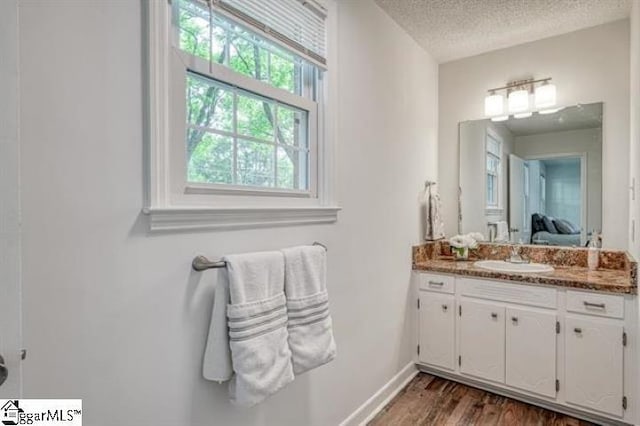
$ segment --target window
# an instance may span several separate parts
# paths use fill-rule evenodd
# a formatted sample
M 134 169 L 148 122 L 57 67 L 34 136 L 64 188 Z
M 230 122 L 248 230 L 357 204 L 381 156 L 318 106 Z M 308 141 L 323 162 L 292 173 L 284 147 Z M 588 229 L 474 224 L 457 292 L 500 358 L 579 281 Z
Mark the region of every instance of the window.
M 187 70 L 186 85 L 186 168 L 187 182 L 200 184 L 201 189 L 209 185 L 213 189 L 241 187 L 270 188 L 312 193 L 312 189 L 309 163 L 318 161 L 309 143 L 318 135 L 310 135 L 309 120 L 316 120 L 319 100 L 316 96 L 322 70 L 312 63 L 284 50 L 266 39 L 225 17 L 198 0 L 176 0 L 174 4 L 175 46 L 188 55 L 184 60 L 206 59 L 209 68 L 198 68 L 197 61 Z M 235 74 L 225 75 L 214 71 L 214 64 L 230 69 Z M 262 94 L 254 92 L 255 86 L 262 87 Z M 241 80 L 238 76 L 245 76 L 252 80 Z M 297 101 L 291 106 L 292 99 Z
M 488 209 L 496 209 L 500 208 L 501 164 L 502 147 L 501 142 L 492 133 L 487 133 L 486 142 L 486 205 Z
M 272 99 L 262 97 L 190 72 L 187 77 L 187 182 L 254 186 L 307 191 L 309 187 L 308 165 L 309 161 L 308 128 L 307 124 L 309 112 L 282 104 Z
M 334 0 L 327 0 L 331 7 L 327 8 L 322 0 L 174 0 L 170 2 L 148 2 L 149 22 L 149 181 L 146 212 L 151 215 L 151 229 L 239 227 L 274 224 L 325 223 L 335 221 L 338 208 L 331 203 L 331 163 L 329 90 L 325 30 L 333 24 L 328 18 Z

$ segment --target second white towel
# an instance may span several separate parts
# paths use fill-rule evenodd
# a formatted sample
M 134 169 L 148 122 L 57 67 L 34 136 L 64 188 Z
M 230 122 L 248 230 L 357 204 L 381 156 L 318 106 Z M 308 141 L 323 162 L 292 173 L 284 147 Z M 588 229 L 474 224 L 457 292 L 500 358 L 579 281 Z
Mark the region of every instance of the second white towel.
M 332 330 L 332 322 L 329 312 L 329 304 L 326 286 L 326 250 L 320 246 L 301 246 L 282 250 L 285 260 L 285 291 L 287 299 L 289 345 L 292 355 L 293 370 L 295 374 L 300 374 L 329 362 L 336 357 L 336 347 Z

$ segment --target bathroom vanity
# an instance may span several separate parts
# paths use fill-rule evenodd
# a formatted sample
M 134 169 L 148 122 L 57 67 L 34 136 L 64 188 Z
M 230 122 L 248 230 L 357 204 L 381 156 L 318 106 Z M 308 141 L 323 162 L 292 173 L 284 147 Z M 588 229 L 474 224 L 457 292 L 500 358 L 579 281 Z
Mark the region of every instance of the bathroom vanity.
M 447 256 L 446 244 L 434 243 L 414 248 L 413 266 L 417 287 L 418 328 L 416 362 L 420 370 L 548 408 L 600 423 L 638 423 L 636 379 L 638 365 L 635 337 L 637 333 L 637 264 L 623 252 L 601 251 L 601 269 L 592 272 L 586 269 L 585 249 L 524 247 L 528 257 L 553 266 L 555 271 L 542 274 L 519 274 L 489 271 L 474 265 L 474 261 L 458 262 Z M 503 259 L 508 246 L 485 244 L 478 249 L 477 259 Z

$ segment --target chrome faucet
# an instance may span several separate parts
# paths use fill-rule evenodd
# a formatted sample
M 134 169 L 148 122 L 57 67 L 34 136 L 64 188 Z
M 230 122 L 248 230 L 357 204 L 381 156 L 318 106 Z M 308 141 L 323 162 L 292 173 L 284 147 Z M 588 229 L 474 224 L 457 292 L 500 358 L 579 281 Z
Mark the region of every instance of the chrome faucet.
M 510 256 L 506 261 L 511 263 L 518 264 L 523 264 L 531 262 L 525 256 L 521 255 L 520 251 L 521 249 L 521 244 L 515 245 L 517 244 L 512 244 L 510 248 L 511 254 L 510 252 Z

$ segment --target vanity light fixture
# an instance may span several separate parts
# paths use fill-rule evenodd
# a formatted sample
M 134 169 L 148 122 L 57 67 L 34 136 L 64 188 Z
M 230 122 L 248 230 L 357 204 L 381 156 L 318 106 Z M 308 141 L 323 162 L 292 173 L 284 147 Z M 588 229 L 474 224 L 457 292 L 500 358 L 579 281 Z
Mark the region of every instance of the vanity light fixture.
M 524 118 L 529 117 L 537 110 L 542 114 L 555 112 L 558 110 L 553 108 L 556 104 L 556 86 L 550 82 L 552 78 L 545 78 L 536 80 L 532 79 L 519 80 L 510 82 L 505 86 L 488 90 L 489 94 L 485 98 L 485 116 L 490 117 L 492 121 L 503 121 L 509 118 L 509 114 L 513 114 L 513 118 Z M 506 109 L 504 96 L 499 93 L 501 91 L 506 91 Z

